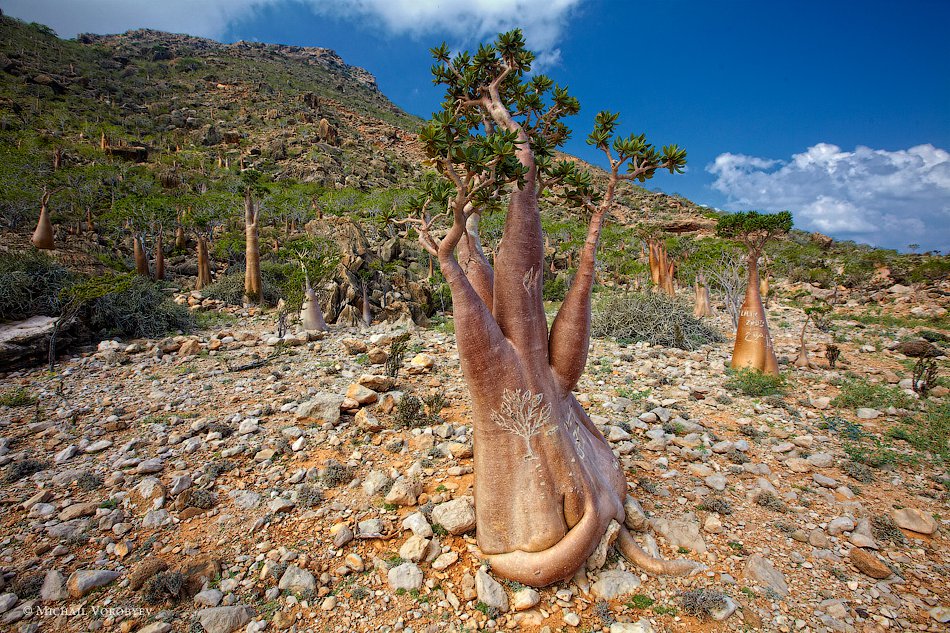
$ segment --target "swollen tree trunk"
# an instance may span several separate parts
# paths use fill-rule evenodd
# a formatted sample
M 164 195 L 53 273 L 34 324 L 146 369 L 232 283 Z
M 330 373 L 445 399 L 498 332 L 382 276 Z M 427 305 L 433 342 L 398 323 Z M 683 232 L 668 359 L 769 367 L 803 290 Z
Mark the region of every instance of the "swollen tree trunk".
M 46 250 L 53 250 L 55 247 L 53 230 L 48 209 L 48 201 L 53 192 L 44 192 L 41 201 L 41 207 L 37 225 L 31 239 L 31 241 L 37 249 Z
M 197 250 L 198 272 L 196 286 L 196 290 L 200 290 L 211 283 L 211 279 L 210 264 L 208 254 L 208 249 L 207 238 L 203 235 L 199 235 L 197 242 Z
M 699 318 L 708 317 L 712 316 L 710 301 L 709 290 L 703 274 L 699 272 L 694 283 L 694 295 L 695 299 L 694 308 L 694 317 Z
M 133 252 L 135 265 L 137 274 L 146 277 L 150 276 L 149 266 L 142 236 L 138 235 L 133 237 Z
M 812 364 L 809 358 L 805 342 L 805 335 L 807 327 L 811 317 L 807 315 L 800 334 L 800 345 L 799 352 L 794 362 L 794 365 L 800 368 L 810 368 Z
M 319 301 L 308 280 L 305 290 L 305 299 L 301 309 L 300 317 L 304 330 L 323 331 L 328 330 Z
M 155 251 L 154 255 L 155 261 L 155 270 L 154 277 L 156 281 L 165 279 L 165 261 L 163 239 L 163 233 L 160 231 L 157 235 L 155 245 Z
M 760 294 L 763 299 L 765 307 L 768 307 L 770 294 L 770 290 L 769 275 L 767 271 L 762 277 L 759 283 L 759 290 Z
M 184 227 L 180 226 L 176 227 L 175 242 L 175 250 L 184 250 L 186 247 L 186 237 Z
M 260 253 L 257 221 L 260 208 L 254 202 L 249 188 L 245 193 L 245 213 L 246 259 L 244 302 L 248 304 L 256 304 L 260 302 L 262 293 L 262 284 L 260 266 Z
M 535 188 L 536 171 L 532 157 L 524 188 L 513 192 L 490 286 L 482 284 L 474 267 L 470 279 L 453 252 L 471 229 L 458 219 L 438 248 L 439 263 L 452 292 L 460 362 L 473 405 L 477 543 L 496 574 L 532 586 L 542 586 L 568 578 L 583 567 L 612 522 L 623 524 L 627 482 L 615 454 L 572 393 L 586 365 L 590 331 L 590 312 L 596 250 L 604 210 L 594 215 L 576 277 L 553 324 L 549 337 L 542 299 L 543 242 Z M 621 526 L 620 547 L 628 558 L 652 572 L 691 574 L 702 566 L 689 561 L 663 561 L 647 556 Z
M 779 375 L 778 365 L 768 327 L 766 313 L 761 299 L 758 272 L 758 251 L 750 251 L 748 259 L 748 280 L 746 293 L 739 315 L 739 321 L 731 366 L 736 369 L 752 368 L 771 375 Z
M 369 303 L 368 294 L 368 280 L 362 280 L 361 287 L 362 319 L 365 326 L 369 327 L 372 323 L 372 311 Z

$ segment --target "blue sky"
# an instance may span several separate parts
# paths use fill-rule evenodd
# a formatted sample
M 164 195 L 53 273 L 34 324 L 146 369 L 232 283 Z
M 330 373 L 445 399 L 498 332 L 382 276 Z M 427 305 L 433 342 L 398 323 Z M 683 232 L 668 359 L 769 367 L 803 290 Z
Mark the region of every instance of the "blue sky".
M 898 249 L 915 242 L 925 249 L 950 250 L 950 54 L 947 47 L 950 1 L 921 0 L 898 3 L 873 0 L 829 1 L 559 0 L 443 0 L 437 3 L 414 0 L 164 0 L 0 0 L 0 7 L 12 15 L 49 24 L 66 38 L 82 31 L 115 32 L 142 26 L 201 35 L 229 42 L 243 39 L 334 48 L 350 64 L 362 66 L 377 76 L 381 90 L 403 109 L 426 118 L 438 104 L 440 92 L 430 84 L 428 48 L 444 40 L 454 48 L 470 47 L 503 29 L 522 25 L 547 74 L 571 88 L 583 105 L 568 150 L 594 163 L 600 160 L 583 142 L 598 109 L 621 111 L 623 131 L 644 132 L 657 144 L 678 143 L 690 152 L 687 174 L 659 176 L 649 185 L 712 206 L 729 209 L 792 210 L 798 227 Z

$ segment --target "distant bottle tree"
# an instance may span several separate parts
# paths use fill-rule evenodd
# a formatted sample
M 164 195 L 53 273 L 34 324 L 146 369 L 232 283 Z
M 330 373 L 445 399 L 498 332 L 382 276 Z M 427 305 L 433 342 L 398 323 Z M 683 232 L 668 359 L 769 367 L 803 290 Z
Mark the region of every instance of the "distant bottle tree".
M 779 371 L 767 322 L 767 318 L 761 295 L 758 263 L 766 243 L 777 236 L 788 233 L 792 227 L 792 215 L 787 211 L 774 214 L 762 214 L 755 211 L 749 211 L 722 216 L 718 221 L 717 234 L 721 237 L 737 240 L 746 247 L 748 277 L 745 298 L 740 310 L 736 338 L 731 365 L 734 369 L 752 368 L 768 374 L 778 375 Z

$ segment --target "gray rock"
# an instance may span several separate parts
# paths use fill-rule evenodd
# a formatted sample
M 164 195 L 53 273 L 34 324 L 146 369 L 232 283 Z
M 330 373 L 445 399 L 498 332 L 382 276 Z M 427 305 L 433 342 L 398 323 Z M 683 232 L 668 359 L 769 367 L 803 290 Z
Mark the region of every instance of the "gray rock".
M 5 593 L 0 596 L 0 614 L 4 614 L 14 607 L 19 600 L 16 594 L 12 593 Z
M 683 547 L 700 554 L 707 553 L 707 547 L 700 533 L 700 524 L 697 517 L 692 513 L 688 513 L 677 519 L 658 518 L 651 520 L 650 523 L 656 532 L 665 537 L 673 548 Z
M 748 557 L 744 570 L 744 576 L 764 587 L 772 590 L 782 597 L 788 597 L 790 593 L 788 586 L 782 573 L 767 559 L 757 554 Z
M 586 565 L 588 570 L 596 570 L 602 568 L 606 562 L 608 551 L 616 539 L 621 527 L 615 520 L 611 520 L 607 527 L 604 535 L 592 554 L 588 557 Z
M 625 500 L 624 505 L 625 516 L 624 523 L 627 528 L 636 531 L 643 531 L 647 529 L 648 525 L 648 520 L 640 503 L 633 496 L 628 495 Z
M 809 455 L 806 461 L 813 466 L 817 468 L 828 468 L 834 465 L 834 458 L 831 454 L 819 452 Z
M 395 591 L 401 589 L 408 591 L 421 588 L 423 583 L 423 572 L 415 563 L 404 563 L 389 570 L 387 576 L 390 587 Z
M 417 497 L 422 491 L 422 486 L 416 479 L 404 476 L 400 476 L 394 483 L 392 487 L 385 497 L 387 503 L 403 506 L 411 506 L 416 504 Z
M 535 590 L 529 587 L 526 587 L 513 593 L 511 605 L 514 611 L 522 611 L 535 607 L 540 601 L 540 594 Z
M 423 514 L 420 512 L 416 512 L 407 516 L 402 522 L 403 529 L 411 530 L 413 534 L 425 538 L 431 538 L 433 534 L 433 530 Z
M 68 595 L 65 585 L 67 579 L 57 570 L 49 570 L 45 575 L 43 584 L 40 591 L 40 598 L 45 602 L 52 602 L 65 599 Z
M 844 516 L 833 519 L 828 523 L 827 530 L 830 535 L 835 536 L 841 535 L 845 532 L 851 532 L 855 527 L 855 523 L 850 517 Z
M 881 412 L 875 409 L 871 408 L 858 408 L 856 411 L 856 416 L 860 419 L 870 420 L 879 417 L 881 414 Z
M 463 534 L 475 527 L 476 521 L 474 508 L 470 497 L 461 497 L 435 506 L 432 512 L 432 521 L 446 529 L 450 534 L 457 535 Z
M 163 508 L 158 510 L 151 510 L 145 514 L 142 521 L 142 525 L 144 528 L 151 529 L 157 528 L 172 523 L 172 518 L 169 512 Z
M 197 593 L 194 597 L 194 601 L 196 605 L 208 607 L 217 607 L 223 598 L 224 594 L 218 589 L 210 589 Z
M 257 432 L 259 429 L 258 419 L 249 418 L 251 419 L 246 419 L 241 422 L 237 431 L 238 435 L 246 435 Z
M 597 599 L 610 600 L 634 593 L 640 587 L 641 581 L 638 575 L 628 572 L 620 570 L 605 570 L 600 572 L 598 579 L 591 587 L 591 592 Z
M 66 583 L 66 588 L 70 596 L 77 598 L 83 597 L 95 589 L 109 584 L 119 577 L 119 572 L 108 570 L 77 570 L 71 574 Z
M 717 491 L 721 491 L 725 490 L 727 481 L 725 475 L 721 473 L 715 473 L 705 478 L 704 480 L 707 486 Z
M 230 492 L 228 496 L 231 496 L 235 506 L 241 509 L 248 510 L 254 508 L 259 504 L 261 496 L 257 493 L 249 490 L 236 490 Z
M 385 528 L 381 520 L 379 519 L 366 519 L 368 520 L 360 521 L 357 525 L 357 533 L 360 538 L 380 538 Z
M 653 633 L 653 629 L 649 620 L 644 618 L 636 622 L 615 622 L 610 625 L 609 633 Z
M 54 457 L 54 462 L 57 464 L 61 464 L 70 459 L 78 453 L 78 447 L 74 445 L 71 445 L 58 452 Z
M 167 633 L 172 630 L 172 625 L 165 622 L 154 622 L 138 629 L 136 633 Z
M 724 620 L 731 616 L 738 608 L 738 604 L 729 596 L 724 596 L 724 603 L 722 607 L 711 610 L 709 614 L 712 619 L 718 621 Z
M 478 600 L 490 607 L 495 608 L 504 613 L 509 610 L 509 604 L 507 594 L 501 585 L 490 576 L 484 568 L 480 568 L 476 573 L 475 578 L 475 586 Z
M 108 448 L 112 445 L 112 441 L 103 439 L 92 443 L 85 448 L 84 452 L 88 454 L 92 454 L 101 452 Z
M 283 591 L 286 590 L 304 596 L 308 596 L 316 590 L 316 579 L 312 573 L 295 565 L 289 565 L 282 575 L 278 584 L 278 588 Z
M 343 404 L 344 396 L 338 394 L 324 393 L 318 393 L 309 400 L 299 405 L 296 411 L 296 415 L 297 419 L 309 419 L 320 420 L 334 425 L 338 423 L 340 418 L 340 406 Z
M 140 462 L 136 467 L 135 472 L 138 474 L 151 474 L 159 472 L 164 469 L 164 461 L 160 458 L 153 458 Z
M 208 608 L 200 610 L 195 615 L 206 633 L 231 633 L 244 626 L 254 617 L 254 611 L 251 607 L 244 605 L 229 606 Z
M 374 496 L 384 489 L 390 483 L 390 478 L 384 473 L 378 470 L 374 470 L 369 473 L 363 481 L 362 486 L 363 492 L 368 496 Z

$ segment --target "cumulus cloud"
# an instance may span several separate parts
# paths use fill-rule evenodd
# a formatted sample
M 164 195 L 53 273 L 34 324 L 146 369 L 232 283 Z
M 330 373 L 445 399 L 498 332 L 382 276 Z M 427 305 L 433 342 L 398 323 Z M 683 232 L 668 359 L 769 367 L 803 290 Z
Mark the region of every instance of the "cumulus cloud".
M 845 151 L 833 144 L 819 143 L 785 161 L 731 153 L 720 154 L 706 170 L 715 176 L 713 188 L 727 196 L 731 209 L 788 210 L 793 211 L 797 227 L 882 246 L 901 248 L 916 242 L 926 249 L 947 250 L 950 245 L 950 152 L 927 144 L 896 151 L 878 150 L 859 145 L 854 151 Z
M 231 24 L 252 17 L 260 8 L 301 2 L 317 15 L 361 21 L 392 34 L 416 37 L 436 35 L 450 38 L 458 45 L 466 45 L 515 27 L 523 28 L 530 47 L 539 53 L 538 65 L 552 65 L 560 59 L 560 52 L 557 45 L 573 12 L 583 0 L 379 0 L 160 0 L 5 0 L 5 10 L 13 16 L 49 25 L 63 37 L 72 37 L 81 32 L 115 33 L 137 28 L 150 28 L 220 39 Z

